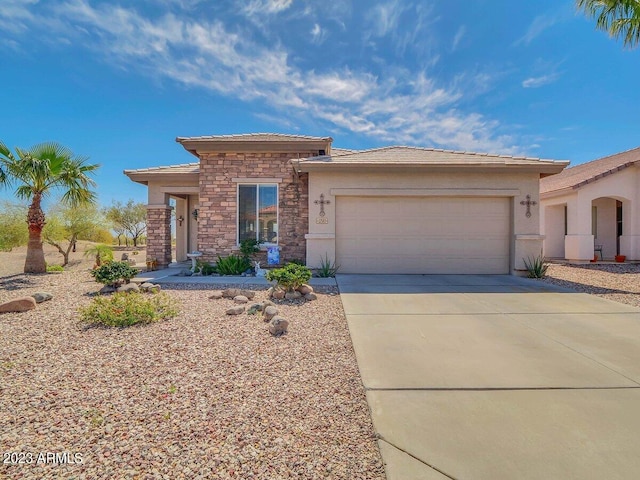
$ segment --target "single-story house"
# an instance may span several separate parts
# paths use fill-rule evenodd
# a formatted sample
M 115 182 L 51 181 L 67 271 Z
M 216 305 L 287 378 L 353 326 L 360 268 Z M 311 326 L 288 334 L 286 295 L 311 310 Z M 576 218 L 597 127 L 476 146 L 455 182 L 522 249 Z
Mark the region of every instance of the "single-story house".
M 545 236 L 544 247 L 545 256 L 576 261 L 587 261 L 595 257 L 613 260 L 616 255 L 625 255 L 628 260 L 640 260 L 640 216 L 638 212 L 640 205 L 640 147 L 569 168 L 559 174 L 541 179 L 541 229 Z
M 276 134 L 243 134 L 176 138 L 177 142 L 198 159 L 195 163 L 124 171 L 130 179 L 148 186 L 148 254 L 162 265 L 185 260 L 188 251 L 201 251 L 206 262 L 236 252 L 244 239 L 255 239 L 264 246 L 280 248 L 280 261 L 303 260 L 310 267 L 318 267 L 324 258 L 339 265 L 341 273 L 500 274 L 515 273 L 524 269 L 523 259 L 541 254 L 543 238 L 540 233 L 539 206 L 539 178 L 561 172 L 568 163 L 530 158 L 398 146 L 359 151 L 332 148 L 332 138 Z M 176 235 L 176 259 L 172 258 L 171 245 L 172 227 Z M 175 212 L 172 216 L 171 198 L 175 200 Z

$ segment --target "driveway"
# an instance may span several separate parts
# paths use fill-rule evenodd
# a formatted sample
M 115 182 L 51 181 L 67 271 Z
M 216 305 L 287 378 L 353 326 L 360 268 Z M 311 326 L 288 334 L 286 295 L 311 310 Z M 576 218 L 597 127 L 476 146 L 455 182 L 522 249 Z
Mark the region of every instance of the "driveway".
M 463 480 L 536 479 L 637 479 L 640 471 L 640 309 L 585 294 L 577 293 L 531 280 L 507 276 L 425 276 L 339 275 L 337 279 L 367 397 L 389 479 Z

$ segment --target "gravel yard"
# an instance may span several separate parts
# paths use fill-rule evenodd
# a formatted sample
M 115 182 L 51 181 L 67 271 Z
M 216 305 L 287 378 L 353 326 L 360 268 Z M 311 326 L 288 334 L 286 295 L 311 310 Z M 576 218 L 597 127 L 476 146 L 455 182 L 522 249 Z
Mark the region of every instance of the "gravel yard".
M 0 277 L 0 301 L 43 290 L 53 293 L 55 298 L 26 313 L 0 315 L 0 454 L 21 453 L 20 459 L 34 463 L 15 465 L 0 463 L 0 478 L 24 479 L 114 479 L 305 478 L 384 479 L 384 472 L 340 299 L 335 292 L 320 294 L 315 302 L 279 302 L 280 315 L 290 320 L 289 333 L 281 338 L 271 337 L 259 315 L 226 316 L 224 312 L 232 300 L 209 300 L 210 291 L 197 284 L 162 287 L 181 302 L 182 313 L 172 320 L 128 329 L 78 328 L 76 308 L 91 301 L 89 294 L 99 287 L 86 272 L 78 271 L 55 275 Z M 40 453 L 69 453 L 65 461 L 49 456 L 49 463 L 37 462 Z M 266 299 L 266 291 L 259 290 L 254 301 Z
M 551 264 L 547 272 L 547 276 L 543 281 L 553 284 L 592 294 L 618 302 L 640 307 L 640 265 L 627 263 L 595 263 L 597 264 L 574 265 Z

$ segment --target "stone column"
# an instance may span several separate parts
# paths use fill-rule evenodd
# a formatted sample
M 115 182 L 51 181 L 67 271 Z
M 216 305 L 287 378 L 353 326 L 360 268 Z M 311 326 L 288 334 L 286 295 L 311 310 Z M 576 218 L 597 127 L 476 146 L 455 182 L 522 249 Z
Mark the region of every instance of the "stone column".
M 588 261 L 594 258 L 594 237 L 592 234 L 592 202 L 590 198 L 581 198 L 579 194 L 567 202 L 567 226 L 568 232 L 565 238 L 565 257 L 567 260 L 580 261 Z
M 157 260 L 158 267 L 166 267 L 172 262 L 171 245 L 171 206 L 165 204 L 155 205 L 147 205 L 147 260 L 153 259 Z

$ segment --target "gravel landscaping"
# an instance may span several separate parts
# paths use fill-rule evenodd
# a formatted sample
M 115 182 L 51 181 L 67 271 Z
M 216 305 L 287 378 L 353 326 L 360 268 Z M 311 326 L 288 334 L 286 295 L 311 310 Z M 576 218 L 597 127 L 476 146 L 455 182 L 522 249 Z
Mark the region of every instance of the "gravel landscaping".
M 23 479 L 158 479 L 254 478 L 259 479 L 304 478 L 385 479 L 382 463 L 339 296 L 333 290 L 319 294 L 317 301 L 278 301 L 279 314 L 290 321 L 287 335 L 272 337 L 259 315 L 226 316 L 224 311 L 234 304 L 231 299 L 212 300 L 206 285 L 163 285 L 163 289 L 181 303 L 181 314 L 172 320 L 126 329 L 80 328 L 76 308 L 87 304 L 100 286 L 84 270 L 54 275 L 27 276 L 19 275 L 0 278 L 0 302 L 40 291 L 51 292 L 55 297 L 29 312 L 0 315 L 0 455 L 15 451 L 26 464 L 0 464 L 0 478 Z M 252 303 L 266 299 L 266 290 L 259 290 Z
M 546 277 L 543 281 L 575 290 L 581 292 L 592 294 L 618 302 L 640 307 L 640 265 L 628 263 L 596 263 L 594 264 L 575 265 L 559 264 L 550 264 Z

